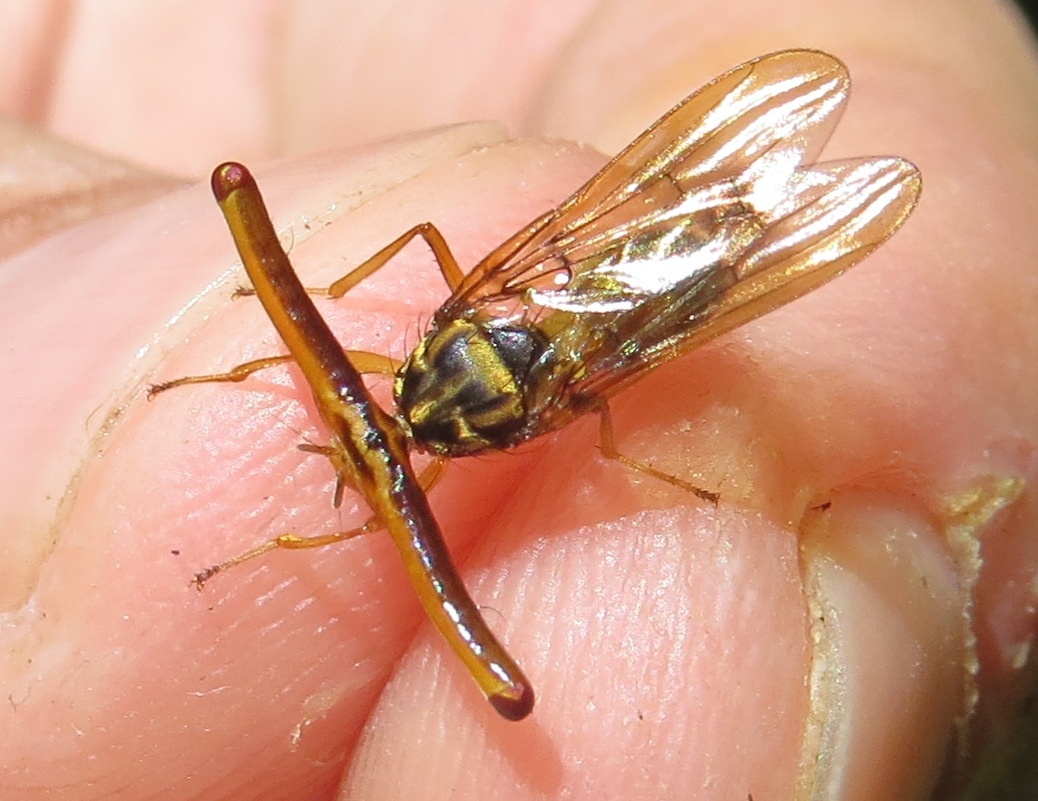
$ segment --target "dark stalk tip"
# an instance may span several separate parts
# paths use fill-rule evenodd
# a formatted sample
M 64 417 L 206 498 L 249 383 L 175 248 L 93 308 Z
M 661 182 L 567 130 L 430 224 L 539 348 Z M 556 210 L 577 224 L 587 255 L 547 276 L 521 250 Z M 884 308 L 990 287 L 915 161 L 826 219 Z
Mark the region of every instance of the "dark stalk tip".
M 531 686 L 524 683 L 519 685 L 518 694 L 514 695 L 497 694 L 488 696 L 488 700 L 494 708 L 501 716 L 510 721 L 519 721 L 525 718 L 532 712 L 535 701 L 535 695 Z
M 211 181 L 212 191 L 218 202 L 223 202 L 234 191 L 246 188 L 250 185 L 255 186 L 255 181 L 246 167 L 236 162 L 227 162 L 216 167 L 212 174 Z

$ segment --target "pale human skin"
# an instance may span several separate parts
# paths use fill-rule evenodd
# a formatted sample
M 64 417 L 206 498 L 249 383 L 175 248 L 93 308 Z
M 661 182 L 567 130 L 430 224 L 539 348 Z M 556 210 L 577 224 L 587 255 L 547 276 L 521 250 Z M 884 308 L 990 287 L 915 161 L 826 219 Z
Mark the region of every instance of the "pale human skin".
M 1010 715 L 1008 699 L 1034 674 L 1026 656 L 1036 633 L 1038 378 L 1038 220 L 1035 56 L 1027 31 L 998 4 L 831 3 L 800 1 L 771 21 L 758 4 L 606 4 L 535 14 L 529 1 L 480 19 L 460 3 L 416 20 L 419 2 L 364 16 L 315 8 L 290 18 L 260 3 L 219 19 L 189 10 L 87 11 L 64 30 L 32 16 L 8 21 L 2 101 L 23 118 L 149 165 L 155 173 L 119 173 L 87 155 L 50 149 L 41 132 L 14 132 L 2 157 L 21 172 L 28 223 L 3 229 L 8 253 L 44 236 L 0 267 L 0 357 L 9 386 L 0 396 L 0 507 L 3 511 L 0 796 L 15 798 L 341 798 L 908 799 L 926 796 L 966 706 L 963 588 L 973 574 L 963 541 L 984 540 L 974 621 L 981 671 L 978 717 Z M 248 300 L 227 300 L 241 275 L 203 176 L 224 157 L 251 163 L 307 283 L 325 283 L 417 221 L 435 220 L 465 265 L 578 186 L 604 159 L 593 150 L 530 138 L 513 144 L 500 127 L 458 127 L 349 151 L 348 146 L 458 120 L 501 118 L 513 131 L 586 141 L 611 154 L 690 90 L 738 62 L 772 50 L 810 44 L 845 58 L 856 83 L 828 156 L 898 153 L 923 169 L 924 198 L 908 226 L 865 263 L 826 288 L 661 369 L 612 403 L 622 449 L 722 494 L 717 508 L 601 458 L 591 418 L 513 454 L 458 462 L 433 494 L 434 506 L 474 597 L 536 685 L 539 705 L 526 723 L 499 720 L 422 617 L 390 543 L 377 535 L 322 551 L 275 555 L 214 580 L 200 596 L 187 585 L 193 571 L 285 530 L 318 534 L 363 518 L 352 497 L 335 513 L 328 464 L 293 447 L 322 436 L 298 373 L 276 369 L 245 384 L 188 388 L 146 403 L 146 382 L 217 369 L 279 350 L 268 322 Z M 445 292 L 426 252 L 417 246 L 342 302 L 321 305 L 344 343 L 400 356 Z M 68 204 L 107 208 L 143 195 L 163 197 L 73 229 Z

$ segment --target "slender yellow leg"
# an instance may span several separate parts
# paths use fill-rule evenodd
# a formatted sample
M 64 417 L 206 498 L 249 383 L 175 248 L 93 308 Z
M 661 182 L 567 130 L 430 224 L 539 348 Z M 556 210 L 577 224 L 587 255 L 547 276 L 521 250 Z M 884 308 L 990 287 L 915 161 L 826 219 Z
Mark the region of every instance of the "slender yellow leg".
M 600 409 L 600 448 L 602 453 L 606 458 L 617 461 L 629 468 L 648 475 L 689 492 L 704 500 L 716 505 L 720 497 L 718 493 L 702 489 L 677 477 L 658 470 L 645 463 L 636 460 L 620 452 L 616 446 L 611 417 L 608 404 L 603 403 Z
M 192 582 L 200 591 L 208 580 L 218 573 L 224 572 L 230 568 L 277 549 L 297 550 L 323 547 L 340 543 L 361 535 L 372 533 L 383 528 L 382 522 L 373 516 L 360 526 L 349 530 L 322 535 L 304 537 L 290 533 L 280 535 L 225 561 L 196 573 Z M 424 491 L 428 491 L 436 485 L 445 473 L 448 460 L 442 457 L 436 457 L 419 474 L 418 479 Z M 303 450 L 331 457 L 332 448 L 307 444 L 299 446 Z
M 275 549 L 301 549 L 325 546 L 345 541 L 354 537 L 377 530 L 381 525 L 372 517 L 364 525 L 354 529 L 322 536 L 302 537 L 292 534 L 283 534 L 232 558 L 194 574 L 192 582 L 199 590 L 215 575 Z
M 240 382 L 257 371 L 292 361 L 292 356 L 285 355 L 266 357 L 250 361 L 236 366 L 227 372 L 184 377 L 150 385 L 147 392 L 149 400 L 161 393 L 174 388 L 191 384 L 218 382 Z
M 452 291 L 462 282 L 464 276 L 444 237 L 433 224 L 426 222 L 415 226 L 410 229 L 352 270 L 348 274 L 334 282 L 327 290 L 328 297 L 339 298 L 382 267 L 416 237 L 423 238 L 431 250 L 446 283 Z
M 238 365 L 225 372 L 184 377 L 150 385 L 148 389 L 148 398 L 152 399 L 159 394 L 177 387 L 202 383 L 241 382 L 249 376 L 258 371 L 293 361 L 292 355 L 285 354 L 252 360 Z M 381 374 L 393 376 L 401 365 L 401 362 L 385 355 L 364 351 L 344 351 L 359 372 L 365 374 Z

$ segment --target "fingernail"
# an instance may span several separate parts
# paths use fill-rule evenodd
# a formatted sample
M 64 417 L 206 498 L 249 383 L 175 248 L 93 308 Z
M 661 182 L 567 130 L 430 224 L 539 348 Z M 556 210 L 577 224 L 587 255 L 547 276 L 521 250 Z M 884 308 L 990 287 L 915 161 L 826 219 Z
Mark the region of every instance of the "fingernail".
M 964 710 L 968 630 L 964 594 L 939 521 L 882 493 L 844 492 L 806 518 L 802 543 L 803 573 L 809 601 L 813 654 L 809 685 L 809 706 L 797 798 L 850 801 L 881 798 L 892 801 L 926 798 L 938 779 Z

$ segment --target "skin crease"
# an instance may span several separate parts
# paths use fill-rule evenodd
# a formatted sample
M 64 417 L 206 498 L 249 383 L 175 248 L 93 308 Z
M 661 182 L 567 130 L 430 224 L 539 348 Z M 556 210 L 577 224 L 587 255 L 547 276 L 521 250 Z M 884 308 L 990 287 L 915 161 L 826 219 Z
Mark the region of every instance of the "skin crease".
M 798 2 L 768 20 L 757 3 L 687 4 L 590 3 L 475 19 L 471 8 L 447 4 L 434 20 L 408 2 L 382 13 L 253 4 L 214 15 L 185 7 L 12 17 L 2 76 L 34 76 L 1 88 L 6 109 L 25 120 L 183 179 L 184 189 L 42 241 L 3 264 L 1 357 L 15 386 L 5 394 L 0 492 L 5 527 L 3 688 L 0 796 L 42 798 L 652 798 L 783 799 L 807 796 L 799 760 L 808 702 L 811 576 L 833 583 L 866 559 L 829 546 L 807 510 L 830 499 L 856 540 L 875 541 L 902 529 L 936 589 L 905 611 L 919 574 L 900 561 L 871 580 L 870 608 L 900 608 L 901 616 L 873 617 L 871 660 L 878 664 L 922 641 L 922 667 L 962 661 L 955 619 L 926 600 L 955 590 L 970 572 L 941 535 L 951 501 L 992 476 L 1035 481 L 1038 273 L 1035 58 L 1024 28 L 997 3 L 876 4 L 862 17 L 859 4 Z M 539 705 L 527 723 L 499 721 L 420 615 L 391 546 L 382 536 L 305 554 L 280 554 L 217 579 L 199 596 L 186 586 L 193 571 L 287 529 L 318 534 L 363 518 L 352 497 L 333 512 L 329 466 L 293 446 L 322 436 L 298 374 L 276 369 L 242 387 L 190 387 L 147 404 L 138 392 L 145 382 L 220 368 L 279 350 L 269 324 L 249 302 L 226 300 L 237 280 L 230 241 L 201 177 L 222 157 L 252 163 L 279 227 L 293 225 L 290 254 L 309 284 L 327 282 L 420 219 L 440 224 L 463 266 L 566 195 L 603 162 L 587 148 L 532 140 L 512 144 L 496 126 L 464 126 L 353 150 L 327 150 L 463 119 L 500 118 L 514 131 L 586 140 L 612 153 L 691 89 L 746 58 L 790 46 L 817 46 L 847 60 L 854 83 L 850 105 L 825 157 L 896 152 L 923 169 L 924 199 L 905 229 L 864 264 L 826 288 L 654 373 L 612 404 L 622 449 L 723 494 L 717 510 L 600 458 L 592 419 L 514 453 L 458 462 L 433 494 L 434 507 L 474 597 L 536 685 Z M 1021 646 L 1034 638 L 1035 501 L 1027 488 L 981 532 L 987 559 L 976 590 L 981 742 L 1028 676 Z M 445 292 L 426 253 L 416 246 L 340 303 L 321 305 L 344 343 L 400 356 Z M 919 716 L 906 715 L 900 750 L 850 738 L 868 760 L 876 797 L 912 797 L 929 789 L 933 774 L 900 760 L 906 750 L 940 764 L 962 693 L 956 686 Z M 868 673 L 871 698 L 852 726 L 880 731 L 907 679 L 894 668 Z M 44 209 L 61 202 L 63 151 L 18 189 Z M 56 517 L 57 500 L 76 475 L 76 493 Z M 44 153 L 51 145 L 37 132 L 22 140 Z M 184 33 L 179 50 L 165 50 L 170 30 Z M 799 531 L 813 555 L 798 557 Z

